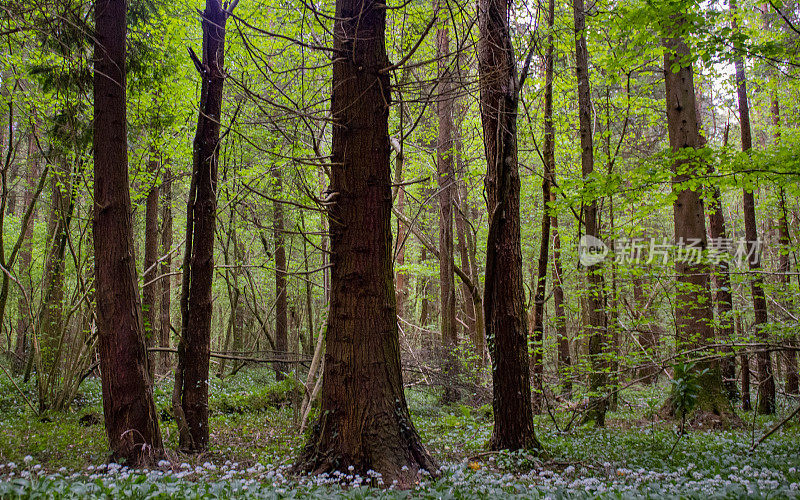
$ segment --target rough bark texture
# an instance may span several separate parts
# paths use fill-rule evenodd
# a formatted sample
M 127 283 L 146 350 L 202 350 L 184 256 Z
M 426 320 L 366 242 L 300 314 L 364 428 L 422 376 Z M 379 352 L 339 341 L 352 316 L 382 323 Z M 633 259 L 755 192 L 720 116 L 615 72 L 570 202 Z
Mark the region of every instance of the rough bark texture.
M 588 352 L 592 370 L 589 377 L 589 386 L 590 396 L 589 407 L 585 415 L 585 421 L 594 421 L 598 427 L 604 426 L 608 400 L 605 393 L 608 383 L 607 364 L 603 358 L 604 347 L 607 342 L 607 320 L 603 304 L 603 288 L 601 263 L 586 267 L 588 286 L 586 298 L 588 313 Z M 582 174 L 585 179 L 590 177 L 594 171 L 592 105 L 591 101 L 588 62 L 588 51 L 585 33 L 585 6 L 583 0 L 573 0 L 577 84 Z M 584 229 L 587 236 L 599 237 L 597 201 L 593 199 L 583 205 Z
M 287 263 L 284 236 L 284 219 L 282 202 L 273 201 L 273 233 L 275 268 L 276 319 L 275 328 L 275 346 L 280 358 L 284 357 L 288 349 L 288 322 L 286 270 Z M 277 169 L 273 171 L 275 196 L 279 197 L 282 190 L 282 172 Z M 281 361 L 274 364 L 276 380 L 280 381 L 284 379 L 287 371 L 287 365 Z
M 156 279 L 158 272 L 158 268 L 156 264 L 158 251 L 158 220 L 159 190 L 156 178 L 159 163 L 157 159 L 151 158 L 148 164 L 151 185 L 146 199 L 145 210 L 145 241 L 143 273 L 142 304 L 146 343 L 150 347 L 155 346 L 157 342 L 157 323 L 158 313 L 156 301 L 157 300 L 159 283 Z M 151 373 L 157 370 L 158 361 L 156 353 L 150 353 L 149 358 Z
M 181 449 L 191 452 L 201 452 L 207 447 L 209 438 L 208 417 L 208 387 L 212 310 L 212 287 L 214 271 L 213 252 L 217 202 L 216 198 L 220 125 L 224 78 L 224 39 L 227 14 L 222 8 L 220 0 L 207 0 L 202 17 L 203 43 L 202 61 L 195 60 L 202 79 L 198 124 L 193 146 L 193 171 L 187 210 L 187 230 L 185 248 L 181 302 L 182 325 L 178 354 L 173 401 L 179 427 Z
M 505 0 L 478 0 L 478 20 L 480 35 L 478 46 L 480 109 L 487 166 L 485 182 L 489 223 L 485 278 L 484 311 L 487 339 L 492 360 L 494 427 L 490 446 L 494 449 L 542 449 L 535 435 L 531 402 L 530 370 L 527 343 L 527 319 L 524 306 L 520 233 L 520 182 L 517 158 L 517 125 L 519 86 L 515 58 L 508 25 L 509 5 Z
M 689 48 L 681 37 L 668 34 L 663 41 L 665 47 L 664 64 L 668 129 L 672 152 L 690 151 L 703 146 L 695 103 L 695 93 Z M 693 348 L 714 342 L 713 319 L 713 304 L 711 300 L 708 266 L 702 262 L 696 263 L 684 259 L 676 262 L 677 288 L 675 305 L 676 323 L 676 342 L 679 349 Z M 673 166 L 673 187 L 677 195 L 674 205 L 675 242 L 686 245 L 694 243 L 701 248 L 707 248 L 704 207 L 699 190 L 687 188 L 681 184 L 706 171 L 706 167 L 690 157 L 676 160 Z M 697 381 L 701 388 L 696 410 L 727 417 L 733 415 L 730 403 L 723 389 L 719 361 L 706 361 L 695 364 L 695 370 L 709 369 Z M 682 14 L 671 17 L 670 33 L 680 33 L 685 20 Z M 666 414 L 675 415 L 675 406 L 671 397 L 664 408 Z
M 125 70 L 126 2 L 122 0 L 99 0 L 95 3 L 94 144 L 94 217 L 93 224 L 99 347 L 105 425 L 114 459 L 123 460 L 130 465 L 147 462 L 160 452 L 162 445 L 149 374 L 135 265 L 128 175 L 125 85 Z
M 454 104 L 450 63 L 449 30 L 444 23 L 437 31 L 437 56 L 438 88 L 437 111 L 438 119 L 437 158 L 439 212 L 439 230 L 440 302 L 441 306 L 440 317 L 443 369 L 444 375 L 449 378 L 457 377 L 458 363 L 455 350 L 458 342 L 456 323 L 456 301 L 454 271 L 453 206 L 454 192 L 453 152 Z M 444 388 L 442 400 L 447 404 L 459 401 L 460 395 L 455 384 L 447 383 Z
M 425 449 L 411 421 L 403 390 L 392 265 L 390 145 L 388 131 L 390 88 L 384 30 L 386 22 L 386 6 L 374 0 L 337 0 L 333 34 L 337 56 L 333 63 L 331 114 L 335 124 L 332 130 L 331 190 L 335 200 L 329 209 L 332 272 L 330 309 L 328 319 L 320 416 L 298 466 L 313 473 L 342 471 L 367 477 L 369 469 L 381 473 L 385 484 L 408 488 L 421 478 L 420 469 L 435 472 L 438 467 Z
M 743 206 L 745 233 L 748 247 L 749 265 L 752 275 L 750 279 L 752 299 L 754 308 L 754 327 L 756 336 L 763 342 L 769 341 L 768 334 L 763 330 L 768 322 L 768 315 L 763 276 L 760 272 L 760 245 L 758 241 L 758 232 L 756 220 L 754 194 L 752 190 L 745 189 L 743 193 Z M 740 120 L 741 142 L 742 150 L 748 152 L 752 147 L 752 139 L 746 77 L 742 52 L 736 49 L 734 62 Z M 757 353 L 758 384 L 758 412 L 762 414 L 773 414 L 776 410 L 775 382 L 773 377 L 771 355 L 769 351 L 764 350 Z M 730 7 L 733 16 L 732 25 L 733 31 L 737 32 L 736 11 L 736 2 L 731 0 Z

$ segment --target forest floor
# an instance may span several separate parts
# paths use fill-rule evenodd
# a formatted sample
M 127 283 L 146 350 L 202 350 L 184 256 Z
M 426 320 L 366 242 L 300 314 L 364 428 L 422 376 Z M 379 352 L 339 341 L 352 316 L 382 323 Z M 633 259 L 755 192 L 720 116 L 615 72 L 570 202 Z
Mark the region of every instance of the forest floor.
M 201 456 L 187 456 L 170 451 L 155 469 L 135 470 L 107 463 L 108 450 L 103 428 L 99 380 L 90 379 L 83 383 L 80 399 L 70 412 L 37 418 L 6 375 L 0 375 L 0 498 L 158 498 L 181 497 L 204 498 L 374 498 L 560 498 L 593 497 L 628 498 L 800 498 L 800 427 L 796 417 L 751 451 L 753 443 L 791 412 L 799 402 L 780 397 L 778 415 L 766 417 L 740 411 L 746 427 L 734 430 L 703 430 L 696 427 L 680 437 L 677 423 L 660 420 L 656 414 L 667 393 L 667 385 L 645 388 L 638 385 L 622 391 L 617 411 L 609 413 L 605 430 L 571 424 L 576 405 L 563 404 L 537 417 L 537 433 L 549 456 L 543 461 L 527 453 L 494 453 L 485 451 L 492 429 L 491 406 L 440 406 L 436 389 L 418 386 L 406 390 L 412 415 L 424 442 L 441 465 L 440 477 L 422 481 L 416 489 L 407 492 L 369 487 L 374 478 L 293 476 L 289 470 L 305 439 L 297 430 L 291 382 L 275 383 L 271 371 L 251 368 L 225 380 L 211 379 L 211 449 Z M 163 377 L 157 381 L 156 404 L 161 413 L 165 447 L 176 449 L 176 431 L 167 411 L 173 380 Z M 32 402 L 35 394 L 34 385 L 14 379 Z

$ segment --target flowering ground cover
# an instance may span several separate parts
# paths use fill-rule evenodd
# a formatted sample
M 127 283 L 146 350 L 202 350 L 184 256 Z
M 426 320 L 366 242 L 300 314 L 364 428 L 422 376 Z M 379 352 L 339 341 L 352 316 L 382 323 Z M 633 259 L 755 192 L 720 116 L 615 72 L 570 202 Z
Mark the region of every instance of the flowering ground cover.
M 791 411 L 796 402 L 781 398 L 779 415 L 768 417 L 739 413 L 746 425 L 732 430 L 704 430 L 696 426 L 681 437 L 678 423 L 660 420 L 656 413 L 668 387 L 626 389 L 621 395 L 617 411 L 610 414 L 605 430 L 575 425 L 574 411 L 578 406 L 560 402 L 537 419 L 537 433 L 547 452 L 543 458 L 528 452 L 496 453 L 486 449 L 492 426 L 491 406 L 439 406 L 436 389 L 416 387 L 407 391 L 416 426 L 441 466 L 411 491 L 398 491 L 372 471 L 364 478 L 345 470 L 333 475 L 313 476 L 295 475 L 290 469 L 305 439 L 297 430 L 291 400 L 292 382 L 274 383 L 267 372 L 252 370 L 223 381 L 211 381 L 212 445 L 208 453 L 195 457 L 170 451 L 151 469 L 133 469 L 106 461 L 107 451 L 102 423 L 98 382 L 87 380 L 82 396 L 71 412 L 35 418 L 22 397 L 4 380 L 0 397 L 0 498 L 157 498 L 180 497 L 205 498 L 501 498 L 800 498 L 800 427 L 795 418 L 752 450 L 753 443 Z M 156 395 L 166 446 L 172 451 L 176 446 L 175 429 L 168 412 L 171 378 L 159 380 Z M 17 382 L 30 398 L 34 387 Z

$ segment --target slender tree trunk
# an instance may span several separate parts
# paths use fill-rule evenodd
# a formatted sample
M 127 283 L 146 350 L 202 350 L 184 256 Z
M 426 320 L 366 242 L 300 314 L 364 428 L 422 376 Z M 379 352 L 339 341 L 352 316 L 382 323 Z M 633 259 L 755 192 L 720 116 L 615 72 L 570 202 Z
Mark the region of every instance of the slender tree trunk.
M 790 238 L 785 195 L 785 191 L 781 187 L 780 194 L 779 236 L 780 244 L 780 252 L 778 269 L 780 282 L 783 288 L 783 292 L 786 298 L 783 300 L 785 308 L 790 309 L 793 301 L 789 291 L 791 275 L 791 266 L 789 257 L 790 253 Z M 794 395 L 800 393 L 800 380 L 798 374 L 797 352 L 793 349 L 787 349 L 783 354 L 786 369 L 785 392 Z M 794 333 L 787 342 L 790 348 L 797 347 L 796 335 Z
M 770 339 L 765 329 L 768 322 L 768 316 L 763 277 L 760 273 L 760 244 L 758 240 L 758 232 L 756 220 L 754 192 L 746 187 L 743 194 L 743 206 L 745 230 L 745 236 L 747 243 L 749 268 L 752 274 L 750 279 L 755 318 L 754 327 L 756 335 L 761 341 L 766 342 Z M 748 153 L 752 146 L 752 139 L 746 77 L 742 52 L 736 46 L 734 61 L 740 119 L 742 150 Z M 774 414 L 776 410 L 775 382 L 773 377 L 771 355 L 766 349 L 757 353 L 758 381 L 758 413 L 763 414 Z M 730 9 L 733 15 L 732 28 L 734 32 L 738 31 L 736 19 L 737 11 L 735 0 L 730 0 Z
M 438 121 L 437 158 L 439 210 L 439 222 L 440 314 L 441 337 L 445 382 L 442 400 L 446 405 L 460 400 L 460 394 L 455 383 L 458 370 L 458 363 L 455 350 L 458 343 L 456 324 L 456 302 L 454 270 L 453 206 L 454 192 L 453 155 L 454 101 L 450 63 L 449 30 L 444 20 L 437 30 L 437 61 L 438 83 L 437 109 Z
M 126 82 L 126 2 L 122 0 L 97 0 L 95 4 L 94 127 L 94 222 L 93 226 L 100 363 L 105 424 L 114 459 L 132 465 L 150 462 L 161 453 L 162 444 L 149 373 L 135 265 L 127 161 Z
M 718 337 L 722 343 L 732 342 L 734 338 L 733 316 L 732 307 L 733 301 L 729 269 L 729 260 L 731 256 L 721 255 L 715 275 L 717 288 L 715 296 L 718 316 Z M 709 234 L 713 241 L 722 242 L 727 240 L 727 233 L 721 198 L 721 193 L 718 187 L 714 187 L 709 204 Z M 724 350 L 730 355 L 721 360 L 723 382 L 728 398 L 732 401 L 738 400 L 739 396 L 736 380 L 736 358 L 731 347 Z M 727 146 L 729 127 L 726 123 L 724 135 L 724 142 Z M 717 249 L 722 249 L 725 245 L 717 245 Z
M 561 263 L 561 246 L 557 215 L 554 210 L 551 216 L 551 227 L 553 235 L 553 256 L 552 271 L 555 329 L 558 348 L 557 361 L 562 388 L 562 395 L 569 399 L 572 395 L 572 365 L 569 336 L 567 331 L 563 279 L 563 273 Z M 551 204 L 555 203 L 555 192 L 550 190 Z
M 531 330 L 531 342 L 533 346 L 533 356 L 532 369 L 534 381 L 533 406 L 534 413 L 541 413 L 544 387 L 543 386 L 544 312 L 551 225 L 552 221 L 552 215 L 548 205 L 551 201 L 551 186 L 553 181 L 552 177 L 555 169 L 555 131 L 553 121 L 553 93 L 554 59 L 553 32 L 555 9 L 554 0 L 548 0 L 548 38 L 545 56 L 544 134 L 543 157 L 542 203 L 541 237 L 537 272 L 534 287 L 534 301 L 533 324 Z
M 492 359 L 494 427 L 490 446 L 495 450 L 542 449 L 534 429 L 531 401 L 530 370 L 527 343 L 527 319 L 524 307 L 520 229 L 520 183 L 517 156 L 517 118 L 520 86 L 509 28 L 509 4 L 504 0 L 478 0 L 478 20 L 480 35 L 478 50 L 481 119 L 487 166 L 485 182 L 489 217 L 484 302 L 486 333 Z
M 398 317 L 405 318 L 407 314 L 406 307 L 409 298 L 408 283 L 408 275 L 404 267 L 405 266 L 407 229 L 404 221 L 398 219 L 397 224 L 397 234 L 395 240 L 394 256 L 397 269 L 395 275 L 397 311 Z M 404 213 L 406 201 L 406 197 L 405 188 L 399 184 L 403 183 L 404 155 L 400 142 L 395 142 L 396 148 L 394 182 L 397 185 L 396 208 L 400 213 Z M 402 105 L 400 113 L 402 113 Z
M 70 169 L 66 166 L 66 162 L 62 157 L 60 167 L 54 174 L 52 182 L 51 208 L 48 220 L 48 241 L 42 282 L 43 286 L 42 305 L 39 322 L 39 348 L 40 364 L 37 371 L 37 382 L 42 390 L 42 384 L 48 385 L 43 379 L 48 378 L 59 369 L 63 330 L 64 271 L 68 233 L 74 207 Z M 39 402 L 43 408 L 49 404 L 46 397 L 41 397 Z
M 170 347 L 171 325 L 171 310 L 172 280 L 170 274 L 172 270 L 172 259 L 171 255 L 173 240 L 172 195 L 172 174 L 170 168 L 165 165 L 162 172 L 161 194 L 162 198 L 161 215 L 162 224 L 161 233 L 161 249 L 164 257 L 160 265 L 160 274 L 165 277 L 161 278 L 160 290 L 159 347 L 166 348 Z M 162 352 L 159 366 L 162 372 L 167 372 L 170 365 L 169 353 Z
M 274 244 L 276 312 L 275 338 L 276 348 L 279 358 L 284 358 L 288 350 L 288 321 L 287 298 L 287 282 L 286 278 L 287 262 L 284 235 L 284 222 L 283 207 L 280 201 L 273 201 L 273 238 Z M 287 371 L 286 363 L 276 361 L 274 365 L 276 380 L 280 381 L 284 379 Z M 278 169 L 274 169 L 273 174 L 275 183 L 274 188 L 277 197 L 282 191 L 282 172 Z
M 337 0 L 333 33 L 336 56 L 333 63 L 331 110 L 332 120 L 331 189 L 335 197 L 329 211 L 332 268 L 330 309 L 328 320 L 320 417 L 298 466 L 314 473 L 348 470 L 365 477 L 370 469 L 380 473 L 385 484 L 407 489 L 421 479 L 420 470 L 435 471 L 438 467 L 423 446 L 411 420 L 403 389 L 391 251 L 391 180 L 388 123 L 390 98 L 389 63 L 385 48 L 386 8 L 375 0 Z
M 703 146 L 695 103 L 695 93 L 689 48 L 680 36 L 672 33 L 681 33 L 686 22 L 684 14 L 676 14 L 670 18 L 671 24 L 663 41 L 665 48 L 664 65 L 668 127 L 671 148 L 673 152 L 690 152 Z M 713 319 L 713 304 L 711 300 L 708 266 L 702 262 L 697 263 L 684 259 L 675 263 L 678 277 L 676 303 L 676 343 L 679 350 L 700 346 L 714 342 Z M 699 190 L 685 187 L 681 184 L 707 172 L 707 167 L 693 158 L 677 159 L 674 165 L 673 187 L 677 195 L 674 205 L 675 240 L 680 245 L 692 245 L 707 248 L 704 207 Z M 706 370 L 697 380 L 701 388 L 696 409 L 726 416 L 733 415 L 730 403 L 723 389 L 719 361 L 706 361 L 696 363 L 695 370 Z M 675 415 L 676 408 L 674 399 L 670 397 L 664 409 L 666 414 Z
M 157 173 L 159 166 L 159 161 L 152 156 L 148 164 L 148 171 L 151 185 L 146 199 L 145 210 L 145 244 L 142 297 L 143 318 L 147 345 L 151 347 L 157 345 L 157 323 L 158 313 L 156 305 L 159 283 L 156 279 L 158 272 L 157 260 L 158 256 L 158 224 L 159 190 L 157 182 Z M 149 359 L 151 374 L 158 370 L 158 361 L 156 353 L 151 353 Z
M 221 112 L 224 80 L 224 48 L 225 26 L 228 15 L 222 8 L 220 0 L 207 0 L 205 10 L 202 15 L 203 45 L 202 61 L 192 56 L 202 79 L 198 124 L 193 146 L 193 171 L 187 210 L 187 222 L 181 303 L 182 324 L 173 397 L 173 405 L 180 434 L 180 448 L 189 452 L 199 452 L 206 449 L 209 437 L 208 414 L 208 389 L 212 312 L 212 287 L 214 271 L 214 260 L 213 256 L 217 202 L 216 195 Z
M 604 427 L 605 418 L 608 402 L 605 392 L 608 381 L 606 370 L 607 363 L 603 360 L 604 347 L 607 342 L 607 320 L 603 305 L 604 301 L 601 264 L 597 263 L 587 267 L 588 288 L 587 292 L 588 324 L 588 338 L 589 356 L 592 369 L 589 382 L 590 399 L 589 408 L 585 415 L 585 421 L 594 421 L 597 426 Z M 585 179 L 589 179 L 594 171 L 594 156 L 592 130 L 592 108 L 588 64 L 589 58 L 585 32 L 585 6 L 583 0 L 573 0 L 577 84 L 582 174 Z M 583 205 L 585 235 L 599 238 L 599 221 L 596 198 Z
M 17 335 L 15 350 L 15 369 L 19 370 L 25 362 L 29 342 L 29 337 L 32 333 L 32 324 L 33 304 L 29 303 L 21 293 L 18 303 Z M 20 248 L 20 257 L 18 275 L 30 299 L 33 293 L 31 274 L 33 243 L 33 233 L 36 216 L 34 212 L 27 224 L 22 229 L 22 244 Z M 29 132 L 27 140 L 27 170 L 25 178 L 24 207 L 34 206 L 35 202 L 36 185 L 39 177 L 39 167 L 38 154 L 35 149 L 35 138 L 36 130 L 34 129 Z

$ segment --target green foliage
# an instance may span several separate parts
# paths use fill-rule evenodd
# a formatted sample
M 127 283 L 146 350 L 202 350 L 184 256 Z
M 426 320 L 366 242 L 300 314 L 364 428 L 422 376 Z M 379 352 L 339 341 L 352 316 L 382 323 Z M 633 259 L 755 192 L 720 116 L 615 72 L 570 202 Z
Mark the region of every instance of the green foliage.
M 674 406 L 676 415 L 680 416 L 682 423 L 695 407 L 701 392 L 701 385 L 699 381 L 702 376 L 708 373 L 709 369 L 697 370 L 695 364 L 689 360 L 684 362 L 673 365 L 674 375 L 670 382 L 672 385 L 672 392 L 671 401 Z

